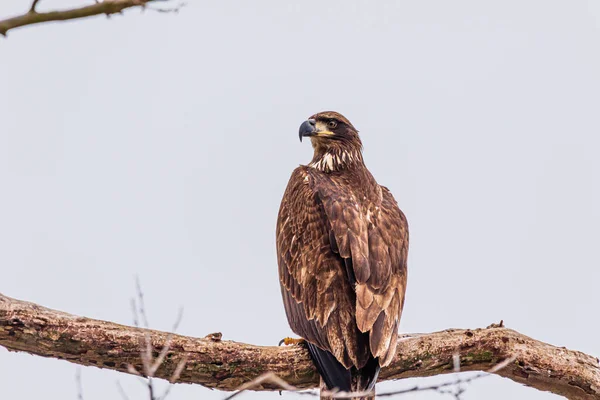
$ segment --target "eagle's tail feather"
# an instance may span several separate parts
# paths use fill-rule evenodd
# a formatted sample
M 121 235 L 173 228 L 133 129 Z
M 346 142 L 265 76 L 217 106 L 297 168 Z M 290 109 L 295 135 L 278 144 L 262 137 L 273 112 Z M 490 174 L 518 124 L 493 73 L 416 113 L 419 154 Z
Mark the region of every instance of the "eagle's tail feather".
M 370 391 L 374 389 L 379 373 L 381 368 L 379 363 L 379 359 L 371 357 L 365 366 L 357 371 L 354 377 L 354 391 Z
M 329 390 L 336 388 L 341 391 L 351 392 L 352 380 L 351 372 L 347 369 L 337 360 L 333 354 L 328 351 L 320 349 L 315 345 L 307 342 L 307 346 L 311 357 L 319 373 L 325 382 L 326 385 Z

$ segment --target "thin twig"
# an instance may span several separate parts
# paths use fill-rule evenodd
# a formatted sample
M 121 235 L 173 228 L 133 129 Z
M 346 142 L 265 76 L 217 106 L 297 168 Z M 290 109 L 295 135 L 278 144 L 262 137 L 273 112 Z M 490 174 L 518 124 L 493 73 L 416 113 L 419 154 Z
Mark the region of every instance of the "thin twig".
M 145 331 L 144 339 L 144 343 L 141 347 L 140 354 L 142 362 L 143 368 L 143 373 L 147 376 L 152 376 L 151 372 L 152 368 L 152 347 L 150 333 Z
M 29 13 L 36 13 L 36 7 L 38 3 L 41 0 L 33 0 L 32 4 L 29 10 Z
M 435 385 L 425 386 L 414 386 L 410 388 L 391 392 L 382 393 L 377 395 L 379 397 L 387 397 L 414 392 L 427 391 L 438 391 L 441 389 L 457 384 L 466 384 L 471 382 L 488 376 L 501 370 L 516 360 L 517 356 L 512 356 L 497 364 L 493 367 L 484 372 L 479 373 L 468 378 L 451 381 Z
M 224 398 L 224 400 L 228 400 L 232 399 L 246 391 L 253 389 L 265 383 L 269 383 L 275 385 L 284 390 L 295 392 L 300 395 L 319 396 L 334 399 L 350 399 L 358 397 L 363 397 L 372 396 L 372 391 L 351 392 L 337 391 L 322 391 L 320 394 L 295 387 L 289 384 L 272 372 L 268 372 L 249 382 L 239 387 L 238 391 Z M 465 379 L 460 379 L 446 382 L 441 384 L 426 386 L 416 386 L 406 389 L 378 394 L 377 397 L 389 397 L 408 393 L 424 391 L 437 391 L 444 394 L 451 394 L 455 396 L 464 393 L 464 389 L 454 392 L 441 390 L 447 387 L 459 384 L 466 384 L 478 379 L 488 376 L 506 367 L 516 359 L 516 355 L 497 364 L 492 368 L 486 371 Z
M 143 375 L 146 379 L 142 381 L 146 386 L 148 390 L 150 400 L 156 400 L 154 394 L 154 387 L 152 378 L 158 367 L 154 368 L 152 360 L 152 348 L 151 337 L 149 331 L 146 331 L 144 335 L 144 343 L 140 347 L 140 356 L 143 368 Z M 134 322 L 134 323 L 139 324 L 140 317 L 143 324 L 146 329 L 150 327 L 149 326 L 144 299 L 144 295 L 142 290 L 140 281 L 138 276 L 136 274 L 135 281 L 136 287 L 137 303 L 135 299 L 131 300 Z M 133 369 L 137 374 L 142 375 L 132 365 L 128 365 L 128 369 Z
M 137 295 L 138 299 L 139 313 L 141 317 L 144 327 L 146 328 L 150 327 L 149 326 L 148 320 L 145 309 L 144 296 L 143 292 L 141 288 L 141 284 L 138 276 L 136 275 L 135 279 Z
M 154 375 L 161 364 L 162 364 L 170 349 L 171 341 L 173 336 L 171 333 L 167 338 L 163 347 L 163 348 L 154 362 L 151 366 L 149 370 L 149 376 L 154 376 Z M 171 330 L 173 333 L 177 331 L 179 325 L 182 319 L 183 313 L 183 308 L 180 306 L 177 317 L 175 321 Z
M 244 384 L 240 386 L 236 392 L 224 398 L 224 400 L 230 400 L 241 394 L 246 391 L 250 390 L 264 383 L 270 383 L 275 385 L 284 390 L 295 392 L 299 392 L 303 389 L 299 389 L 289 384 L 272 372 L 267 372 L 253 380 Z M 308 393 L 315 394 L 310 392 L 303 392 Z
M 78 400 L 82 400 L 84 399 L 83 394 L 83 389 L 81 373 L 81 367 L 77 367 L 76 372 L 76 376 L 77 394 L 77 398 Z
M 178 311 L 177 316 L 171 330 L 173 331 L 171 332 L 176 332 L 183 318 L 183 314 L 184 310 L 183 307 L 179 307 Z
M 140 377 L 144 376 L 139 372 L 137 370 L 133 365 L 129 364 L 127 366 L 127 372 L 133 375 Z
M 172 339 L 172 335 L 169 335 L 166 340 L 162 350 L 152 364 L 149 369 L 148 375 L 153 377 L 157 370 L 163 362 L 170 349 L 170 347 Z
M 135 326 L 139 328 L 140 327 L 139 322 L 138 314 L 137 309 L 137 305 L 135 299 L 136 298 L 131 298 L 130 303 L 132 313 L 133 317 L 133 321 L 134 325 Z
M 162 396 L 160 396 L 158 400 L 165 400 L 168 396 L 169 395 L 174 383 L 176 383 L 184 369 L 188 359 L 187 357 L 184 357 L 178 364 L 174 372 L 169 380 L 169 384 L 165 390 L 165 391 Z
M 121 384 L 120 381 L 117 380 L 116 384 L 119 392 L 123 400 L 129 400 L 129 398 Z
M 460 396 L 464 391 L 465 390 L 461 387 L 460 380 L 458 373 L 460 372 L 460 355 L 461 354 L 457 353 L 453 355 L 453 368 L 456 375 L 455 387 L 455 391 L 440 391 L 440 393 L 446 394 L 450 394 L 454 396 L 456 400 L 461 400 Z
M 170 383 L 172 384 L 176 383 L 179 379 L 187 363 L 188 359 L 186 355 L 179 363 L 174 372 L 169 380 Z
M 170 333 L 164 343 L 163 347 L 157 357 L 153 360 L 153 350 L 152 339 L 149 331 L 145 331 L 143 343 L 140 347 L 140 356 L 142 363 L 142 374 L 131 365 L 127 366 L 129 372 L 141 377 L 145 377 L 144 383 L 147 387 L 150 400 L 164 400 L 168 395 L 171 389 L 171 385 L 168 386 L 162 396 L 156 397 L 153 378 L 159 368 L 163 363 L 170 350 L 171 343 L 174 333 Z M 146 309 L 142 287 L 138 276 L 135 277 L 137 299 L 131 299 L 131 306 L 135 325 L 139 326 L 140 317 L 145 328 L 149 328 L 149 324 Z M 179 363 L 169 380 L 171 384 L 175 383 L 179 378 L 187 362 L 187 357 L 184 357 Z M 183 308 L 180 307 L 176 318 L 172 328 L 172 332 L 176 331 L 183 317 Z
M 152 378 L 151 376 L 147 377 L 147 386 L 150 400 L 156 400 L 155 396 L 154 395 L 154 388 Z
M 145 8 L 156 12 L 163 13 L 179 13 L 179 12 L 183 7 L 187 6 L 187 3 L 183 2 L 182 2 L 177 5 L 177 6 L 169 8 L 158 8 L 147 6 Z

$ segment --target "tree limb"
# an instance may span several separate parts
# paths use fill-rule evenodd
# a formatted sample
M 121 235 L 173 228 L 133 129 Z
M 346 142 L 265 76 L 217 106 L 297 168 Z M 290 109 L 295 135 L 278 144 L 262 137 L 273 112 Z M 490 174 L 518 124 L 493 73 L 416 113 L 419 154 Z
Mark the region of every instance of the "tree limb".
M 143 7 L 152 2 L 161 1 L 159 0 L 106 0 L 87 6 L 71 9 L 56 11 L 37 13 L 36 6 L 39 0 L 34 0 L 29 11 L 21 15 L 10 18 L 4 20 L 0 20 L 0 35 L 6 36 L 7 32 L 12 29 L 24 26 L 46 22 L 55 21 L 62 21 L 89 17 L 103 14 L 108 15 L 119 13 L 128 8 L 135 7 Z M 177 11 L 176 7 L 173 11 Z
M 128 326 L 76 316 L 0 295 L 0 345 L 12 351 L 22 351 L 41 356 L 62 359 L 81 365 L 93 366 L 131 373 L 130 365 L 139 371 L 143 371 L 140 349 L 145 345 L 145 338 L 150 334 L 153 356 L 157 357 L 170 336 L 169 350 L 155 374 L 157 378 L 170 379 L 183 359 L 188 359 L 179 376 L 178 382 L 200 384 L 206 387 L 232 391 L 270 370 L 291 385 L 300 388 L 318 387 L 319 379 L 306 350 L 301 346 L 278 347 L 274 346 L 259 346 L 220 340 L 218 333 L 202 338 L 195 338 Z M 407 335 L 399 341 L 397 355 L 390 366 L 382 370 L 379 380 L 392 380 L 413 377 L 423 377 L 453 372 L 453 354 L 460 354 L 461 371 L 486 370 L 503 359 L 516 357 L 515 362 L 495 373 L 512 380 L 541 390 L 548 391 L 573 399 L 600 399 L 600 368 L 598 359 L 580 352 L 554 346 L 535 340 L 510 329 L 493 327 L 473 330 L 454 329 L 427 334 Z M 278 386 L 266 383 L 254 390 L 277 390 Z

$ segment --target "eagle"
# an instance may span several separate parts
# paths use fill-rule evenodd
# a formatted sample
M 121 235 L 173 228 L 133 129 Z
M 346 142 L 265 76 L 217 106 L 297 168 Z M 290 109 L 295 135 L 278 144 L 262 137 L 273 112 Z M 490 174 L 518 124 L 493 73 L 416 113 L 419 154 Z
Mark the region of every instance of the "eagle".
M 373 391 L 381 367 L 387 366 L 394 358 L 398 337 L 397 333 L 404 303 L 407 275 L 408 229 L 407 220 L 388 189 L 378 184 L 364 164 L 361 141 L 357 131 L 347 118 L 337 112 L 328 111 L 315 114 L 301 124 L 299 131 L 300 142 L 305 136 L 310 138 L 314 152 L 312 160 L 308 165 L 301 165 L 293 171 L 282 200 L 277 220 L 276 241 L 279 276 L 284 306 L 290 328 L 306 342 L 310 355 L 327 389 L 347 391 Z

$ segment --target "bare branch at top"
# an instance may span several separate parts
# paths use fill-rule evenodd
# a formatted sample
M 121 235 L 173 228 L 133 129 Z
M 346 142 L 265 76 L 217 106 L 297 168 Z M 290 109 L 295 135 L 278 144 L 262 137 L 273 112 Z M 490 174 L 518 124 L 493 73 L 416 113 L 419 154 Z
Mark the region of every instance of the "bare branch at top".
M 31 7 L 26 13 L 10 18 L 0 20 L 0 35 L 6 36 L 7 32 L 12 29 L 25 26 L 42 23 L 56 21 L 63 21 L 75 19 L 85 18 L 98 15 L 105 15 L 109 16 L 113 14 L 120 13 L 124 10 L 129 8 L 138 7 L 144 8 L 148 4 L 160 2 L 167 2 L 170 0 L 109 0 L 97 1 L 93 4 L 81 7 L 70 9 L 46 12 L 37 12 L 36 7 L 40 0 L 33 0 Z M 155 9 L 161 11 L 177 12 L 184 5 L 181 4 L 172 8 Z

